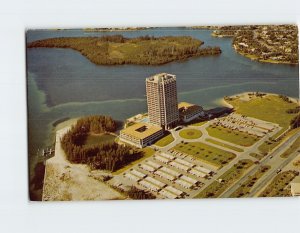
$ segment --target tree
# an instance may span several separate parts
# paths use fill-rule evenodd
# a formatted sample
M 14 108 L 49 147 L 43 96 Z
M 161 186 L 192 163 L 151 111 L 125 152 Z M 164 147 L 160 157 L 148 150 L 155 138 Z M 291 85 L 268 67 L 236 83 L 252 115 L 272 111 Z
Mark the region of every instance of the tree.
M 297 115 L 291 120 L 290 125 L 292 129 L 300 127 L 300 114 Z

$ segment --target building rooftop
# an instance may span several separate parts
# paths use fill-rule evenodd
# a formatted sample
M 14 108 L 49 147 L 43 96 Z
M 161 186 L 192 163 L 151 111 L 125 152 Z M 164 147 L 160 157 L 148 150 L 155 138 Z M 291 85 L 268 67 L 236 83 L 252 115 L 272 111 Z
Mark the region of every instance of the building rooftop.
M 195 105 L 187 102 L 180 102 L 178 105 L 178 109 L 183 108 L 187 108 Z
M 179 113 L 185 115 L 185 114 L 189 114 L 193 112 L 200 111 L 198 110 L 202 111 L 204 109 L 201 106 L 185 102 L 180 102 L 178 105 Z
M 121 130 L 121 132 L 136 138 L 141 139 L 147 138 L 147 137 L 152 135 L 157 132 L 158 132 L 163 129 L 161 127 L 150 124 L 140 122 Z
M 146 78 L 147 81 L 156 82 L 160 82 L 165 81 L 169 79 L 176 79 L 176 76 L 171 74 L 165 73 L 160 73 L 158 74 L 157 74 L 148 78 Z

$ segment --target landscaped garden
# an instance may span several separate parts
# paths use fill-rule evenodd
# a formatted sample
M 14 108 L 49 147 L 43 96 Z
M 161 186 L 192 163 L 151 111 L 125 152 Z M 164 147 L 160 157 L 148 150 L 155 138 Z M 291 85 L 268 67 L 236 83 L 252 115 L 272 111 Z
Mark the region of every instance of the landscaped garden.
M 227 144 L 221 142 L 208 138 L 205 140 L 207 141 L 214 144 L 230 149 L 238 152 L 243 152 L 243 149 L 241 149 L 237 147 Z
M 253 161 L 246 159 L 239 161 L 222 175 L 215 181 L 198 194 L 195 198 L 216 198 L 220 196 L 224 191 L 240 178 L 249 167 L 253 165 Z
M 252 145 L 259 140 L 259 137 L 247 134 L 248 133 L 238 131 L 238 130 L 229 129 L 221 126 L 210 126 L 206 128 L 206 129 L 209 135 L 213 137 L 239 145 L 244 146 L 250 146 Z
M 155 145 L 161 147 L 167 146 L 169 144 L 174 141 L 174 139 L 172 135 L 172 134 L 169 133 L 167 134 L 162 138 L 155 142 Z
M 204 143 L 198 142 L 184 142 L 176 145 L 173 149 L 193 156 L 198 159 L 202 161 L 215 166 L 220 167 L 228 163 L 237 156 L 233 153 L 214 147 Z
M 202 135 L 201 131 L 196 129 L 184 129 L 179 132 L 180 137 L 187 139 L 196 139 L 201 137 Z

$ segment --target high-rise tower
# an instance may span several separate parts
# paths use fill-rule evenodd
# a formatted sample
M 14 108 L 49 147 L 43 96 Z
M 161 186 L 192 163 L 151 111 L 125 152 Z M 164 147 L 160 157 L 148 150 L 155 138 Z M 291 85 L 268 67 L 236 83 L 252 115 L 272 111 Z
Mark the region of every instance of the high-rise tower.
M 146 79 L 146 88 L 147 100 L 148 112 L 150 123 L 160 126 L 166 130 L 172 128 L 176 125 L 179 120 L 179 116 L 177 96 L 176 77 L 175 75 L 164 73 L 160 73 Z

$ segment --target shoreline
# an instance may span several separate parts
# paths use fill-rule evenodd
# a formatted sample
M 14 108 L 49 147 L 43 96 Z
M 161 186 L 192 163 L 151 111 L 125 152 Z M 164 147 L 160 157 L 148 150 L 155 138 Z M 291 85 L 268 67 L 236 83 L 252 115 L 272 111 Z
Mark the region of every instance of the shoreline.
M 235 51 L 239 54 L 253 61 L 261 62 L 263 63 L 276 64 L 291 65 L 295 66 L 300 64 L 298 63 L 294 63 L 283 61 L 274 60 L 270 59 L 265 60 L 260 58 L 259 56 L 248 54 L 241 51 L 237 50 L 235 45 L 233 44 L 232 46 Z
M 233 108 L 233 106 L 227 102 L 224 98 L 224 97 L 221 98 L 216 99 L 216 101 L 214 102 L 222 106 L 227 107 Z M 249 95 L 247 94 L 251 94 L 256 92 L 243 92 L 236 94 L 235 94 L 227 97 L 232 98 L 240 97 L 247 96 Z M 299 103 L 299 99 L 293 97 L 287 96 L 291 101 L 295 103 Z M 268 95 L 277 96 L 281 94 L 278 94 L 266 92 L 258 92 L 261 93 Z
M 92 170 L 88 165 L 82 164 L 75 164 L 68 161 L 61 146 L 60 140 L 66 132 L 70 129 L 77 119 L 74 118 L 61 123 L 57 126 L 55 134 L 56 136 L 55 151 L 55 155 L 51 158 L 45 161 L 44 181 L 43 186 L 42 201 L 68 201 L 91 200 L 105 200 L 126 199 L 123 195 L 114 189 L 113 189 L 103 181 L 103 177 L 109 175 L 110 173 L 104 170 Z
M 73 118 L 67 119 L 53 127 L 52 132 L 54 132 L 56 137 L 55 150 L 55 154 L 52 158 L 45 160 L 45 167 L 42 192 L 42 201 L 53 200 L 84 200 L 87 198 L 94 200 L 113 199 L 118 198 L 122 199 L 122 196 L 107 186 L 108 185 L 104 182 L 98 179 L 108 172 L 101 170 L 91 171 L 86 165 L 78 164 L 73 164 L 66 159 L 62 150 L 59 139 L 63 135 L 62 133 L 69 129 L 72 125 L 76 123 L 79 118 Z M 97 184 L 100 187 L 92 188 L 94 192 L 88 192 L 86 188 L 81 191 L 82 181 L 78 179 L 79 175 L 83 177 L 84 182 L 87 182 L 89 187 L 91 187 Z M 256 92 L 242 92 L 227 97 L 232 98 L 245 98 L 245 102 L 249 98 L 249 94 L 252 94 Z M 223 98 L 216 99 L 215 103 L 219 104 L 221 106 L 235 108 L 225 100 L 223 96 Z M 296 103 L 300 102 L 296 98 L 288 97 L 291 101 Z M 278 96 L 279 94 L 260 92 L 267 95 Z M 70 187 L 73 191 L 68 191 Z M 104 190 L 102 194 L 102 189 Z

